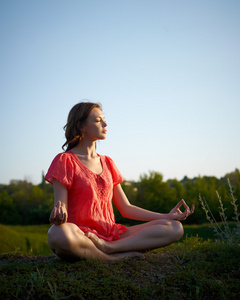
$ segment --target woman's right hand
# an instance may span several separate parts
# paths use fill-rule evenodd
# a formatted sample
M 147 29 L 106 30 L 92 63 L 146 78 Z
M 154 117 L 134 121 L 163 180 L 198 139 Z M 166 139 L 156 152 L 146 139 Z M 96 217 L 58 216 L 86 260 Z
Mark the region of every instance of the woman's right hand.
M 68 215 L 65 203 L 58 201 L 57 205 L 54 207 L 50 215 L 49 221 L 54 224 L 56 225 L 60 225 L 66 222 L 67 222 Z

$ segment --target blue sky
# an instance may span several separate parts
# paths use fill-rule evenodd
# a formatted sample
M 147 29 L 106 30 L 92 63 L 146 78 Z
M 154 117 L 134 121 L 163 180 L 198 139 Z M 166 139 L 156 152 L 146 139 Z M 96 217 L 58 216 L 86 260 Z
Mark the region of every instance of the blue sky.
M 98 143 L 98 152 L 112 157 L 126 180 L 138 180 L 141 174 L 147 174 L 150 170 L 162 173 L 165 180 L 172 178 L 180 180 L 185 176 L 192 177 L 206 175 L 220 177 L 240 167 L 240 139 L 239 135 L 240 123 L 240 58 L 240 1 L 203 0 L 199 1 L 152 1 L 131 0 L 115 1 L 47 0 L 37 1 L 15 0 L 0 0 L 0 99 L 1 103 L 0 118 L 1 147 L 0 158 L 0 183 L 8 184 L 11 179 L 29 180 L 35 184 L 40 183 L 42 171 L 46 172 L 54 156 L 61 151 L 61 147 L 64 142 L 64 132 L 62 128 L 65 124 L 69 110 L 78 102 L 87 100 L 101 103 L 108 123 L 108 136 L 106 140 Z

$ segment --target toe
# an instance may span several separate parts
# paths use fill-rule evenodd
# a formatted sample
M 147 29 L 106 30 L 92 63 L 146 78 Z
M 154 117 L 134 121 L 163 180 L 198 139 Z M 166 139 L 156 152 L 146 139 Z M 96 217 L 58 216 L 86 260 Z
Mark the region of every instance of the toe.
M 88 233 L 85 233 L 86 238 L 87 237 L 94 242 L 97 242 L 98 239 L 96 235 L 90 232 L 86 232 Z

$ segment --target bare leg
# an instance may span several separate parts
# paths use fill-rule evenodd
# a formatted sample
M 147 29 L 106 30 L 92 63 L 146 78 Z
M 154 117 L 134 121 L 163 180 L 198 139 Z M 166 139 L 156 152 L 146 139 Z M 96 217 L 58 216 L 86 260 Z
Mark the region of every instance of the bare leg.
M 177 221 L 167 220 L 160 219 L 160 220 L 151 221 L 143 224 L 130 227 L 128 229 L 124 234 L 122 234 L 120 239 L 116 241 L 110 242 L 100 239 L 95 235 L 91 233 L 86 233 L 86 236 L 91 239 L 98 249 L 108 254 L 117 252 L 134 251 L 141 251 L 153 249 L 163 247 L 168 245 L 178 240 L 182 237 L 183 233 L 183 228 L 181 223 Z
M 115 260 L 123 258 L 134 257 L 143 257 L 143 254 L 137 252 L 123 253 L 117 253 L 109 255 L 103 252 L 95 246 L 93 242 L 88 238 L 85 235 L 75 224 L 71 223 L 65 223 L 58 226 L 54 225 L 49 229 L 48 234 L 48 242 L 50 247 L 57 256 L 58 257 L 64 259 L 90 258 L 96 258 L 104 260 Z

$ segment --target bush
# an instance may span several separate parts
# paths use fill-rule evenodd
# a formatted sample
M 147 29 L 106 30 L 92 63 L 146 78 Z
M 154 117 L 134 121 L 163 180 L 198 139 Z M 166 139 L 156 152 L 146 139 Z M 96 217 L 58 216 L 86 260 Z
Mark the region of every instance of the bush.
M 232 245 L 240 243 L 240 223 L 239 218 L 240 214 L 238 210 L 237 199 L 235 198 L 233 189 L 229 179 L 228 178 L 229 193 L 229 197 L 231 205 L 232 203 L 234 214 L 231 220 L 235 223 L 232 227 L 231 224 L 227 219 L 229 219 L 225 213 L 226 209 L 223 204 L 221 197 L 217 191 L 216 192 L 217 197 L 220 205 L 219 208 L 219 214 L 223 225 L 219 225 L 215 217 L 211 211 L 205 198 L 200 195 L 202 194 L 199 194 L 199 200 L 202 207 L 205 212 L 207 220 L 211 223 L 210 227 L 213 229 L 217 239 L 220 241 L 224 242 L 229 245 Z

